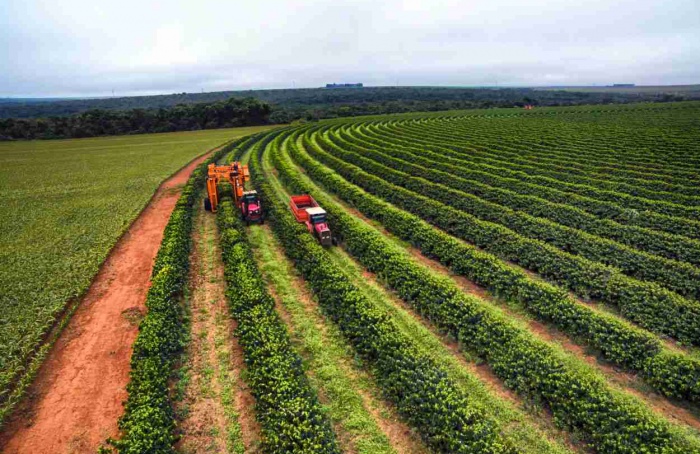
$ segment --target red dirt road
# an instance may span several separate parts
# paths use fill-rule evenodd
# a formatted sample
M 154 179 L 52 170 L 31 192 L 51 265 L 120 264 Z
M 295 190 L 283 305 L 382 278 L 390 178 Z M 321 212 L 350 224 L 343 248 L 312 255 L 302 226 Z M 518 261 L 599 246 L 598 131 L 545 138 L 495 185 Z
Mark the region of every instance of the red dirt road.
M 5 454 L 60 454 L 94 452 L 106 438 L 118 434 L 117 422 L 123 411 L 123 403 L 127 396 L 125 388 L 128 383 L 132 345 L 138 332 L 137 321 L 145 311 L 145 302 L 153 262 L 161 242 L 164 230 L 181 190 L 194 168 L 207 157 L 201 155 L 160 186 L 152 200 L 114 247 L 68 325 L 56 343 L 27 394 L 26 398 L 0 436 L 0 446 Z

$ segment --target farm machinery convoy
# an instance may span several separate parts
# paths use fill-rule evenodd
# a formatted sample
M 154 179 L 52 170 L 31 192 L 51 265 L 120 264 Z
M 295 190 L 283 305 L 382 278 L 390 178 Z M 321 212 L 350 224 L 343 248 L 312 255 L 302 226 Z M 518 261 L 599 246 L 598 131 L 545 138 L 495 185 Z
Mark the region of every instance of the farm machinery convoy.
M 241 219 L 248 224 L 255 222 L 264 223 L 264 215 L 260 198 L 256 190 L 245 190 L 245 183 L 251 179 L 248 167 L 237 161 L 229 165 L 223 165 L 209 164 L 208 169 L 208 174 L 206 182 L 207 196 L 204 201 L 204 206 L 207 211 L 216 212 L 219 204 L 219 192 L 218 184 L 223 181 L 228 181 L 232 187 L 233 199 L 236 206 L 240 211 Z M 309 195 L 292 195 L 290 199 L 290 207 L 297 221 L 306 225 L 309 232 L 324 246 L 329 246 L 336 243 L 328 225 L 326 211 Z

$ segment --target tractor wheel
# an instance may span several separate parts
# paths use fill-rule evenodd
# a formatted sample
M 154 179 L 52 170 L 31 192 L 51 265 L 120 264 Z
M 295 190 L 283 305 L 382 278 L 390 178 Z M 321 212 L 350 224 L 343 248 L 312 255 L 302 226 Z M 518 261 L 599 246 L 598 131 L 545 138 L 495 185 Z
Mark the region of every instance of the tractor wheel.
M 209 198 L 205 198 L 204 201 L 204 207 L 205 211 L 211 211 L 212 207 L 211 206 L 211 202 Z
M 261 217 L 260 220 L 260 224 L 263 225 L 264 225 L 264 217 Z
M 332 244 L 333 246 L 337 246 L 338 245 L 338 241 L 337 237 L 332 237 Z

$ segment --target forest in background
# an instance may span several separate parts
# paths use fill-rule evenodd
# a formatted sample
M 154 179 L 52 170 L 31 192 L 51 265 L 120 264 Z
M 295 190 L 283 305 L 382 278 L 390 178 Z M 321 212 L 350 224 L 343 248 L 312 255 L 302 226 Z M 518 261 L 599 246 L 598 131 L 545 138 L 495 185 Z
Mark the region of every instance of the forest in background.
M 42 100 L 30 99 L 0 99 L 0 140 L 71 138 L 222 128 L 226 127 L 289 123 L 300 119 L 310 121 L 329 118 L 410 112 L 502 107 L 520 107 L 528 104 L 536 106 L 568 106 L 572 105 L 679 101 L 700 99 L 700 91 L 688 90 L 681 92 L 644 90 L 624 91 L 598 91 L 548 90 L 527 88 L 396 87 L 330 88 L 233 91 L 202 93 L 182 93 L 167 95 L 87 99 Z
M 136 108 L 125 110 L 92 109 L 69 116 L 54 116 L 43 118 L 12 118 L 0 119 L 0 140 L 19 140 L 73 138 L 199 130 L 261 125 L 268 124 L 271 107 L 268 103 L 252 98 L 231 98 L 227 100 L 207 103 L 180 104 L 173 107 L 153 109 Z

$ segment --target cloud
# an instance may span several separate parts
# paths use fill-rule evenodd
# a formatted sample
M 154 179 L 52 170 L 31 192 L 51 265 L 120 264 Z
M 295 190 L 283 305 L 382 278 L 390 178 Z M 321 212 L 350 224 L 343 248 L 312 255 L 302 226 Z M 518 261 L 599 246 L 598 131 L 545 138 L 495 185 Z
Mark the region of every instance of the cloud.
M 64 0 L 59 4 L 42 0 L 5 0 L 0 6 L 0 96 L 86 96 L 111 94 L 112 88 L 120 95 L 241 89 L 319 86 L 327 82 L 358 81 L 373 85 L 569 85 L 622 82 L 645 84 L 700 83 L 700 3 L 695 0 L 619 0 L 562 0 L 514 1 L 400 0 L 372 1 L 270 0 L 263 2 L 218 0 L 155 2 L 144 0 L 100 1 Z

